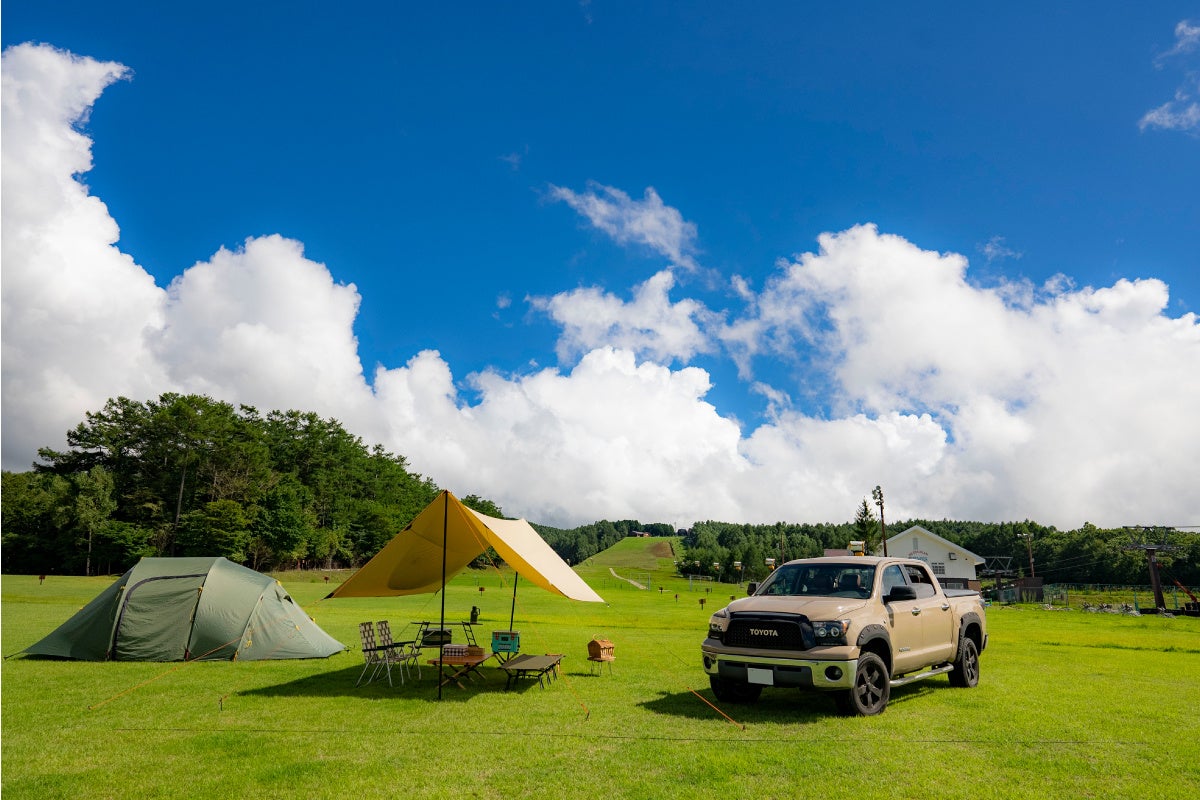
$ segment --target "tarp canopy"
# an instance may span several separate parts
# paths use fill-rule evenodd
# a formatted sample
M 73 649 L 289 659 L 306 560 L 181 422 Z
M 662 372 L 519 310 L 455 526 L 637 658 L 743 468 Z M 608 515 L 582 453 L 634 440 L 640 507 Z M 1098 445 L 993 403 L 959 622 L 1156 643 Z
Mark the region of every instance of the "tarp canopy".
M 553 550 L 524 519 L 504 520 L 479 513 L 465 506 L 449 490 L 444 492 L 359 570 L 328 596 L 334 598 L 414 595 L 438 591 L 449 578 L 463 569 L 490 546 L 522 577 L 542 588 L 568 598 L 588 602 L 605 602 Z
M 261 660 L 328 657 L 346 648 L 319 628 L 302 610 L 275 579 L 220 557 L 192 558 L 145 558 L 45 638 L 23 651 L 27 654 L 95 661 Z

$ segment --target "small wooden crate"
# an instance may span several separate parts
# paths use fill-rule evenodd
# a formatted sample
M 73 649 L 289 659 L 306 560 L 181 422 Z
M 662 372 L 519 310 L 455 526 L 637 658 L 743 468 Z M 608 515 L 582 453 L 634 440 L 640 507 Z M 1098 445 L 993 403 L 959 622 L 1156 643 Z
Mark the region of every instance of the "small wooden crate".
M 588 656 L 589 660 L 598 661 L 611 661 L 615 659 L 613 642 L 606 639 L 598 639 L 594 638 L 588 644 Z

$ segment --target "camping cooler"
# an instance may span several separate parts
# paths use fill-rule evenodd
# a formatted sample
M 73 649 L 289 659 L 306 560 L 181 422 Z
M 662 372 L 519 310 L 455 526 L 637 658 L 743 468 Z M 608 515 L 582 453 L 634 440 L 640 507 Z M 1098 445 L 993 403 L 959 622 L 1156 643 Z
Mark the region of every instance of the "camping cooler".
M 493 631 L 491 648 L 493 653 L 510 653 L 515 654 L 519 652 L 520 648 L 520 635 L 518 631 Z

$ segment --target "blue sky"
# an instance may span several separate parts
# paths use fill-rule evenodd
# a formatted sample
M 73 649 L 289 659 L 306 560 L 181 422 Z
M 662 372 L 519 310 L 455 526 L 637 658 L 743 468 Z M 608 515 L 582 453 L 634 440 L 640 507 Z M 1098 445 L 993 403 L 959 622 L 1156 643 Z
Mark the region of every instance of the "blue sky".
M 880 483 L 900 515 L 1129 524 L 1200 524 L 1193 465 L 1167 454 L 1200 443 L 1196 415 L 1183 398 L 1197 389 L 1200 291 L 1200 5 L 1026 4 L 981 10 L 943 2 L 914 11 L 881 2 L 844 10 L 813 4 L 544 3 L 514 8 L 479 2 L 450 10 L 413 4 L 207 4 L 203 9 L 142 3 L 30 3 L 5 3 L 4 467 L 19 469 L 110 396 L 192 390 L 265 407 L 300 407 L 338 418 L 456 492 L 491 495 L 510 513 L 557 525 L 631 516 L 648 520 L 841 521 Z M 58 212 L 37 205 L 26 165 L 71 186 Z M 83 133 L 74 161 L 34 157 L 55 142 L 46 125 Z M 80 314 L 70 298 L 91 280 L 113 292 L 114 303 Z M 17 128 L 37 94 L 59 102 L 40 127 Z M 85 242 L 113 274 L 80 265 Z M 42 44 L 18 65 L 8 47 Z M 68 320 L 49 336 L 36 320 Z

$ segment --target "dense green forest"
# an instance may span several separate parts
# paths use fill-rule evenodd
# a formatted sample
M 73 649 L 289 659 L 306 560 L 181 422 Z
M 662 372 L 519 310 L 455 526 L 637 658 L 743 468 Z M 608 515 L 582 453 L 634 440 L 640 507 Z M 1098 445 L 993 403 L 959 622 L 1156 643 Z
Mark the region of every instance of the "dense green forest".
M 887 524 L 891 536 L 916 524 L 989 560 L 999 557 L 997 564 L 1007 563 L 1013 577 L 1030 576 L 1030 556 L 1033 561 L 1033 574 L 1047 583 L 1139 585 L 1149 584 L 1146 551 L 1130 548 L 1131 543 L 1167 544 L 1156 555 L 1164 585 L 1170 587 L 1174 578 L 1197 594 L 1200 579 L 1200 534 L 1158 529 L 1153 531 L 1099 528 L 1088 524 L 1077 530 L 1061 531 L 1028 521 L 1012 523 L 987 523 L 915 519 Z M 825 549 L 846 548 L 851 540 L 862 540 L 877 546 L 881 539 L 878 522 L 858 517 L 855 523 L 747 525 L 709 521 L 696 524 L 684 537 L 683 571 L 731 580 L 734 562 L 742 562 L 744 579 L 759 580 L 768 572 L 766 558 L 785 559 L 821 556 Z
M 439 493 L 437 485 L 411 470 L 404 457 L 366 444 L 335 421 L 299 411 L 260 411 L 195 395 L 166 394 L 153 401 L 111 400 L 68 433 L 65 451 L 42 449 L 32 471 L 2 473 L 2 568 L 7 573 L 118 574 L 144 556 L 220 555 L 256 569 L 357 567 L 371 557 Z M 1144 553 L 1128 550 L 1129 532 L 1091 527 L 1065 533 L 1030 522 L 998 524 L 915 520 L 888 524 L 892 534 L 916 523 L 983 556 L 1010 556 L 1015 570 L 1027 563 L 1027 546 L 1032 546 L 1037 575 L 1051 582 L 1144 584 L 1147 579 Z M 878 543 L 881 531 L 865 498 L 851 523 L 751 525 L 706 521 L 685 532 L 681 571 L 735 580 L 732 563 L 742 561 L 747 580 L 765 575 L 765 559 L 819 555 L 826 548 L 844 548 L 852 538 Z M 625 520 L 597 522 L 569 530 L 532 524 L 567 563 L 577 564 L 634 532 L 673 536 L 671 525 Z M 1200 581 L 1200 535 L 1171 533 L 1168 542 L 1181 548 L 1159 553 L 1165 576 L 1195 587 Z M 470 494 L 462 502 L 484 513 L 505 516 L 492 501 Z M 485 554 L 478 563 L 487 564 L 495 554 Z
M 167 394 L 152 402 L 113 399 L 67 434 L 66 451 L 39 450 L 40 461 L 31 472 L 3 474 L 3 551 L 5 572 L 120 573 L 145 555 L 220 555 L 257 569 L 357 564 L 374 553 L 436 496 L 438 487 L 408 469 L 404 458 L 364 444 L 336 422 L 310 413 L 273 411 L 265 415 L 248 406 L 235 407 L 203 396 Z

